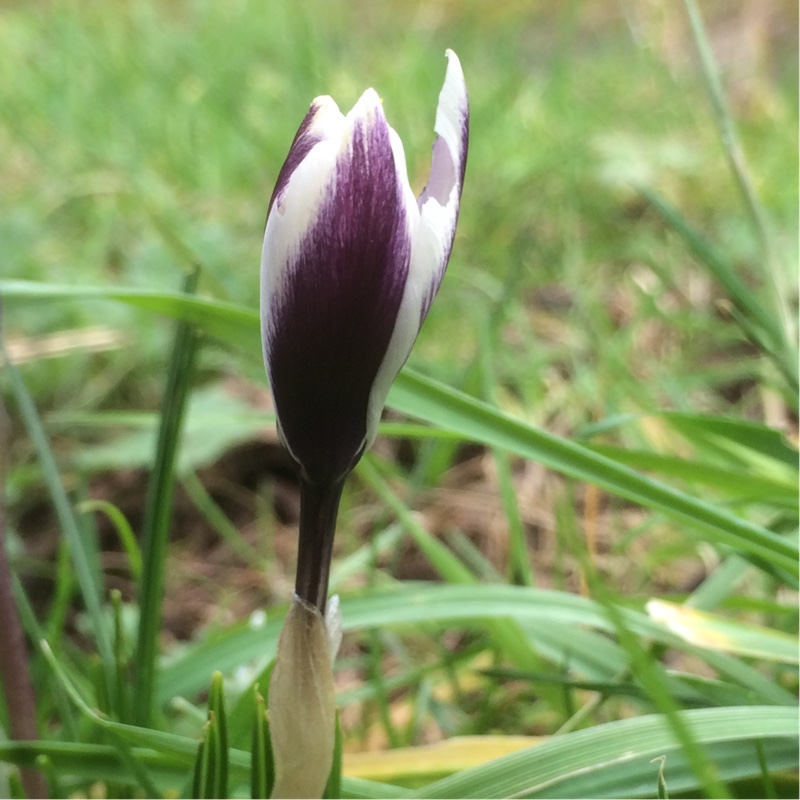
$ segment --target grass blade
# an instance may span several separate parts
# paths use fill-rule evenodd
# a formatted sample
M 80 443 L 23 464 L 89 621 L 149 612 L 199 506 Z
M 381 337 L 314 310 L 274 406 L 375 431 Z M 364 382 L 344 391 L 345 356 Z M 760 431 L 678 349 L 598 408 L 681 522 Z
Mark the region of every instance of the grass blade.
M 798 638 L 774 629 L 732 620 L 725 617 L 663 600 L 654 599 L 647 602 L 647 610 L 651 617 L 660 622 L 686 640 L 707 648 L 768 661 L 797 665 L 800 651 Z
M 625 465 L 721 490 L 737 499 L 761 503 L 768 503 L 792 510 L 798 509 L 798 499 L 795 482 L 758 474 L 746 470 L 719 466 L 700 461 L 607 445 L 589 445 L 593 451 Z
M 592 628 L 601 632 L 615 631 L 601 605 L 587 598 L 564 592 L 498 584 L 450 584 L 405 583 L 390 589 L 366 591 L 358 595 L 342 598 L 343 630 L 358 631 L 378 627 L 427 624 L 448 625 L 456 622 L 467 627 L 484 627 L 484 619 L 503 618 L 518 621 L 522 627 L 528 620 L 567 632 L 574 628 Z M 205 675 L 214 670 L 231 671 L 247 660 L 274 656 L 282 618 L 279 608 L 262 626 L 255 627 L 248 623 L 242 623 L 190 647 L 163 669 L 159 688 L 161 700 L 165 701 L 174 696 L 191 694 L 205 688 Z M 792 693 L 761 676 L 753 668 L 736 658 L 693 645 L 638 611 L 622 609 L 625 625 L 638 635 L 697 656 L 735 683 L 748 687 L 758 702 L 796 705 L 796 698 Z
M 81 512 L 85 513 L 100 511 L 104 512 L 111 522 L 127 555 L 129 568 L 132 576 L 137 583 L 141 581 L 142 566 L 141 555 L 135 535 L 130 525 L 121 510 L 111 502 L 99 499 L 83 500 L 76 509 Z
M 50 759 L 55 772 L 64 780 L 77 777 L 92 781 L 115 781 L 130 780 L 134 778 L 121 758 L 117 747 L 105 744 L 52 741 L 35 742 L 0 742 L 0 760 L 21 765 L 33 765 L 42 757 Z M 151 779 L 157 787 L 178 785 L 185 777 L 187 766 L 186 761 L 166 753 L 159 753 L 149 748 L 135 747 L 130 752 L 139 764 L 145 767 Z
M 148 724 L 153 714 L 159 636 L 161 624 L 163 587 L 173 497 L 175 463 L 186 402 L 191 382 L 198 337 L 197 333 L 190 323 L 183 321 L 178 325 L 168 376 L 154 467 L 149 481 L 144 520 L 144 540 L 142 550 L 143 569 L 139 595 L 140 615 L 135 661 L 134 706 L 135 720 L 144 725 Z M 196 268 L 185 280 L 184 291 L 189 294 L 195 291 L 200 273 Z
M 668 722 L 659 714 L 600 725 L 551 739 L 546 742 L 500 758 L 481 766 L 467 770 L 424 787 L 414 796 L 422 798 L 481 797 L 494 798 L 540 796 L 586 796 L 599 797 L 620 796 L 618 782 L 612 787 L 606 773 L 618 765 L 624 765 L 627 782 L 645 774 L 648 784 L 640 796 L 655 796 L 657 789 L 656 770 L 650 762 L 652 758 L 666 754 L 672 763 L 680 754 Z M 793 763 L 797 763 L 798 720 L 794 708 L 754 707 L 699 709 L 682 712 L 683 719 L 697 741 L 705 745 L 766 739 L 781 749 L 784 742 L 795 748 Z M 587 793 L 573 794 L 576 778 L 583 787 L 587 778 L 591 779 L 593 788 Z M 749 746 L 755 757 L 755 747 Z
M 274 783 L 274 761 L 265 702 L 256 684 L 253 688 L 254 700 L 254 721 L 251 748 L 251 797 L 255 800 L 270 797 Z
M 410 415 L 458 432 L 465 438 L 503 449 L 534 460 L 573 478 L 591 483 L 702 532 L 719 545 L 730 547 L 762 565 L 772 565 L 786 571 L 795 581 L 798 574 L 798 549 L 797 544 L 702 500 L 639 474 L 576 443 L 530 426 L 501 412 L 482 402 L 409 370 L 403 370 L 390 393 L 390 405 Z
M 227 720 L 223 687 L 223 675 L 216 671 L 213 676 L 209 701 L 209 721 L 213 718 L 215 723 L 214 728 L 215 732 L 214 743 L 217 765 L 217 777 L 214 785 L 215 797 L 224 798 L 229 796 L 228 787 L 228 745 Z
M 49 493 L 64 537 L 68 543 L 83 601 L 90 619 L 95 640 L 101 659 L 109 696 L 116 696 L 115 686 L 116 678 L 114 653 L 110 630 L 103 612 L 101 598 L 98 587 L 101 582 L 93 567 L 92 557 L 85 548 L 85 541 L 61 480 L 58 467 L 33 401 L 18 370 L 8 357 L 2 336 L 0 336 L 0 353 L 5 363 L 5 371 L 9 377 L 12 391 L 36 452 Z
M 87 299 L 112 300 L 194 324 L 199 329 L 208 335 L 251 352 L 260 354 L 261 350 L 258 312 L 248 308 L 205 298 L 189 296 L 185 294 L 126 288 L 114 288 L 102 286 L 74 286 L 19 280 L 2 280 L 0 284 L 0 293 L 7 296 L 40 300 Z
M 795 350 L 789 345 L 782 329 L 775 321 L 774 316 L 765 309 L 751 289 L 735 274 L 726 257 L 707 241 L 703 235 L 689 224 L 680 213 L 656 193 L 645 187 L 639 187 L 642 195 L 680 237 L 699 261 L 723 287 L 737 312 L 736 318 L 746 335 L 761 347 L 772 360 L 787 383 L 786 388 L 796 409 L 798 404 L 797 388 L 798 370 Z
M 782 342 L 789 344 L 795 337 L 788 310 L 787 295 L 779 276 L 776 254 L 763 206 L 757 197 L 733 119 L 729 109 L 699 9 L 695 0 L 684 0 L 692 32 L 700 57 L 702 72 L 711 101 L 721 141 L 730 169 L 739 189 L 754 232 L 761 249 L 773 300 L 774 309 L 780 322 Z

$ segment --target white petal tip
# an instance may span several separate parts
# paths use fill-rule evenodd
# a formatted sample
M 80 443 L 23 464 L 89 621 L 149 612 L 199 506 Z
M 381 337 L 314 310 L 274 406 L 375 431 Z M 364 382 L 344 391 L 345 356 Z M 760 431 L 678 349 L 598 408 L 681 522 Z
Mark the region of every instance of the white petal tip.
M 338 110 L 338 106 L 334 99 L 329 95 L 322 95 L 314 98 L 311 104 L 312 107 L 322 108 L 327 107 L 332 107 Z
M 469 130 L 469 105 L 466 84 L 460 61 L 454 51 L 447 49 L 448 64 L 439 99 L 434 130 L 445 144 L 449 154 L 445 153 L 439 144 L 435 144 L 432 163 L 431 180 L 424 195 L 436 197 L 440 203 L 446 203 L 451 189 L 448 161 L 452 163 L 457 183 L 457 194 L 460 195 L 467 155 Z
M 445 53 L 446 58 L 460 68 L 460 61 L 456 53 L 451 49 L 447 47 Z
M 313 99 L 310 109 L 312 117 L 310 128 L 313 133 L 318 133 L 322 135 L 329 135 L 331 131 L 338 129 L 340 127 L 343 116 L 336 102 L 329 95 L 324 95 Z
M 356 117 L 367 117 L 377 112 L 382 113 L 382 102 L 378 94 L 373 88 L 368 88 L 361 96 L 353 108 L 348 116 L 352 115 Z
M 460 60 L 453 50 L 447 49 L 446 54 L 448 61 L 445 78 L 440 97 L 440 104 L 446 100 L 454 109 L 458 109 L 463 112 L 466 108 L 467 104 L 467 92 L 465 79 Z

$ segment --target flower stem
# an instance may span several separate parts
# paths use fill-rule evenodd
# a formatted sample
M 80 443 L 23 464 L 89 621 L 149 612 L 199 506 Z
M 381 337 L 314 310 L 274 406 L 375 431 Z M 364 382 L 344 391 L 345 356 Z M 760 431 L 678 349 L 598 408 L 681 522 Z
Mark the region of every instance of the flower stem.
M 327 597 L 331 557 L 338 509 L 344 483 L 343 479 L 324 483 L 313 483 L 304 477 L 300 478 L 300 493 L 301 505 L 300 512 L 298 557 L 295 592 L 303 600 L 319 609 L 324 616 Z

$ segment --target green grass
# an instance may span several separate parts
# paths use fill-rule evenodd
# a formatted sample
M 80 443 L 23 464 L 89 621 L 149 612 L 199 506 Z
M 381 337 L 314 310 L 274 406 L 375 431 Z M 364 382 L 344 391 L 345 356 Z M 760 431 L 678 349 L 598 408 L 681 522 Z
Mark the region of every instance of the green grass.
M 263 694 L 293 575 L 275 543 L 292 536 L 269 503 L 274 484 L 238 488 L 256 510 L 250 537 L 202 482 L 206 466 L 269 428 L 257 317 L 258 261 L 267 199 L 294 132 L 314 95 L 330 94 L 346 109 L 372 84 L 405 144 L 413 187 L 424 186 L 446 47 L 460 54 L 471 97 L 471 142 L 459 231 L 447 276 L 407 367 L 393 389 L 379 447 L 362 462 L 343 499 L 333 580 L 343 599 L 345 646 L 336 667 L 345 754 L 343 796 L 664 796 L 797 796 L 797 188 L 797 108 L 796 10 L 785 4 L 747 13 L 744 3 L 702 4 L 708 42 L 682 6 L 609 3 L 422 3 L 156 2 L 9 4 L 0 11 L 0 270 L 5 346 L 17 363 L 0 373 L 13 436 L 5 490 L 8 546 L 17 605 L 31 643 L 40 743 L 0 742 L 0 795 L 14 788 L 2 762 L 43 767 L 53 796 L 86 793 L 96 780 L 112 795 L 232 791 L 268 786 L 265 726 L 257 727 L 258 758 L 249 754 L 258 689 Z M 199 558 L 190 532 L 167 526 L 172 462 L 191 505 L 229 554 L 203 595 L 214 609 L 183 643 L 161 636 L 161 582 L 189 598 L 198 585 L 180 575 L 180 558 Z M 399 772 L 382 773 L 379 753 L 356 771 L 347 754 L 477 734 L 507 754 L 482 765 L 478 745 L 466 766 L 416 749 Z M 150 503 L 124 517 L 86 487 L 154 463 Z M 117 345 L 96 351 L 74 338 L 65 356 L 30 356 L 42 336 L 94 327 L 110 330 Z M 256 574 L 269 596 L 266 621 L 230 618 L 228 608 L 242 608 L 228 574 Z M 31 548 L 32 514 L 56 531 L 53 559 Z M 99 536 L 88 510 L 111 516 L 114 542 Z M 196 297 L 179 294 L 194 265 L 201 267 Z M 528 749 L 510 750 L 517 735 L 547 737 Z M 183 364 L 198 333 L 193 385 Z M 398 580 L 410 564 L 431 581 Z M 0 733 L 9 731 L 8 711 L 0 701 Z M 697 57 L 708 43 L 714 61 Z

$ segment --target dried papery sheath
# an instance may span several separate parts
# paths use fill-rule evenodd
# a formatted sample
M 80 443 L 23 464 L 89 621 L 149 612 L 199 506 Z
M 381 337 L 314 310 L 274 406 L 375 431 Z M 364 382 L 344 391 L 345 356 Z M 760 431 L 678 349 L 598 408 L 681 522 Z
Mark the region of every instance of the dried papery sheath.
M 331 769 L 335 734 L 335 696 L 326 626 L 319 610 L 295 597 L 282 629 L 269 690 L 269 717 L 274 761 L 276 773 L 272 796 L 276 798 L 321 798 Z

